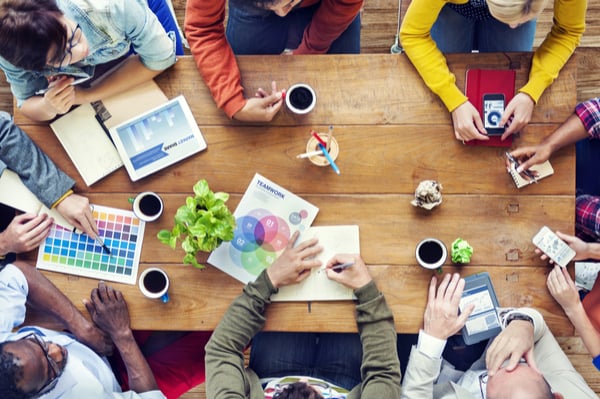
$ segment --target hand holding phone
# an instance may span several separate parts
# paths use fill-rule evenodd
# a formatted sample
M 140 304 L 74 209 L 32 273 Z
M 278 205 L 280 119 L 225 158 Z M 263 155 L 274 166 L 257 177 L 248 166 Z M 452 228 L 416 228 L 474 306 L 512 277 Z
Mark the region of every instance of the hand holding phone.
M 500 125 L 500 121 L 504 112 L 505 102 L 504 94 L 484 94 L 483 99 L 484 123 L 484 127 L 489 135 L 502 135 L 505 130 L 504 126 Z
M 576 253 L 570 246 L 561 239 L 551 230 L 547 226 L 543 226 L 536 235 L 532 239 L 533 243 L 546 255 L 555 263 L 562 267 L 566 267 L 569 262 L 575 257 Z

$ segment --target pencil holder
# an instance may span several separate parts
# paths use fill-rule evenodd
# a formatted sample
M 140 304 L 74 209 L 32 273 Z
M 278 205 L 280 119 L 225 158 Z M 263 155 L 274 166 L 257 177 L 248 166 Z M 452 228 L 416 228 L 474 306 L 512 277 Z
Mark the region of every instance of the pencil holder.
M 339 154 L 339 146 L 337 140 L 332 135 L 330 140 L 329 137 L 330 133 L 319 133 L 319 135 L 322 139 L 322 140 L 327 142 L 329 139 L 330 148 L 328 152 L 333 160 L 335 161 Z M 324 155 L 314 155 L 308 158 L 312 163 L 318 166 L 329 166 L 330 164 Z M 320 149 L 318 140 L 314 137 L 310 137 L 307 143 L 306 152 L 320 151 Z

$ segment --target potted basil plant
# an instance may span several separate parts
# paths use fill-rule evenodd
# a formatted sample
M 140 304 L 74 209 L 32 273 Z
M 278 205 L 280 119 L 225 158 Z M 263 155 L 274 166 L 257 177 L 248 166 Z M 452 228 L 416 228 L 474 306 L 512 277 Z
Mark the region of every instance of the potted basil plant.
M 181 241 L 181 247 L 186 253 L 183 259 L 183 263 L 202 269 L 206 266 L 197 262 L 197 255 L 198 251 L 209 252 L 215 249 L 224 241 L 233 240 L 236 223 L 235 218 L 225 203 L 229 198 L 229 194 L 222 192 L 215 193 L 211 191 L 206 180 L 202 179 L 193 186 L 194 196 L 186 198 L 186 203 L 177 209 L 174 219 L 175 224 L 171 230 L 162 229 L 157 235 L 159 241 L 175 249 L 179 240 Z

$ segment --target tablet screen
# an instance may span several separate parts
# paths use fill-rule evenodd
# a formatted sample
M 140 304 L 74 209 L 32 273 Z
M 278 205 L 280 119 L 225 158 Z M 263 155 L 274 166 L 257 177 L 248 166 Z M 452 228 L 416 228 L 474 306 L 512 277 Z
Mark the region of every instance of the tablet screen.
M 468 305 L 473 304 L 474 308 L 465 325 L 465 327 L 469 335 L 477 334 L 494 328 L 500 327 L 500 323 L 497 314 L 495 306 L 489 291 L 486 285 L 481 285 L 464 291 L 459 306 L 461 313 Z

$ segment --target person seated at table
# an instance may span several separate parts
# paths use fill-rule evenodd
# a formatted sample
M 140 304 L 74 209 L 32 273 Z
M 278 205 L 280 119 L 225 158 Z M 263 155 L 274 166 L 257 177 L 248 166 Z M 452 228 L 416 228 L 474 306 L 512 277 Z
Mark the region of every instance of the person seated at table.
M 0 315 L 0 397 L 5 399 L 39 397 L 50 398 L 162 398 L 175 399 L 191 388 L 189 382 L 202 383 L 204 378 L 204 341 L 198 340 L 198 336 L 177 334 L 179 341 L 166 336 L 167 332 L 157 339 L 149 336 L 141 346 L 135 331 L 130 330 L 128 307 L 121 292 L 101 282 L 92 291 L 89 299 L 84 302 L 93 322 L 88 321 L 74 306 L 65 295 L 34 267 L 21 262 L 16 262 L 0 268 L 0 306 L 3 310 Z M 24 326 L 14 331 L 25 320 L 25 302 L 39 311 L 54 317 L 65 326 L 67 331 L 57 331 L 35 326 Z M 123 366 L 113 371 L 108 361 L 114 362 L 114 347 Z M 125 377 L 126 381 L 119 384 L 118 377 Z M 103 356 L 113 354 L 109 360 Z
M 467 1 L 451 0 L 412 0 L 405 16 L 399 33 L 402 45 L 407 55 L 429 88 L 437 94 L 451 113 L 456 140 L 488 140 L 479 112 L 456 85 L 454 76 L 448 68 L 443 53 L 463 53 L 472 51 L 487 52 L 531 51 L 536 28 L 536 19 L 545 8 L 547 0 L 471 0 Z M 543 42 L 535 51 L 528 81 L 507 105 L 500 121 L 501 126 L 507 126 L 502 139 L 521 131 L 530 121 L 534 107 L 546 88 L 550 86 L 579 43 L 585 28 L 587 0 L 554 0 L 554 11 L 553 26 Z
M 400 368 L 396 347 L 396 336 L 393 317 L 383 295 L 378 289 L 362 259 L 357 255 L 336 255 L 327 263 L 325 271 L 327 277 L 353 289 L 357 298 L 356 315 L 359 334 L 260 332 L 265 322 L 265 312 L 271 297 L 281 287 L 299 283 L 307 278 L 313 268 L 321 267 L 321 262 L 313 258 L 322 250 L 315 238 L 293 246 L 298 237 L 296 232 L 279 258 L 243 289 L 243 293 L 234 300 L 218 325 L 206 347 L 206 390 L 208 398 L 215 399 L 236 397 L 257 398 L 329 398 L 333 397 L 362 398 L 398 398 L 400 394 Z M 252 339 L 249 369 L 244 366 L 244 349 Z M 351 261 L 354 265 L 338 273 L 331 269 L 334 265 Z
M 72 189 L 75 182 L 55 165 L 12 120 L 8 113 L 0 112 L 0 179 L 5 170 L 11 170 L 17 174 L 33 194 L 48 208 L 54 208 L 70 223 L 89 235 L 98 234 L 98 229 L 90 208 L 89 200 L 83 196 L 73 193 Z M 8 224 L 0 225 L 0 263 L 13 257 L 5 258 L 10 254 L 26 252 L 38 247 L 46 237 L 53 222 L 52 218 L 45 214 L 36 215 L 27 213 L 15 216 L 12 208 L 4 207 L 3 211 L 11 215 L 4 219 Z
M 428 300 L 424 316 L 424 327 L 419 333 L 418 344 L 412 347 L 402 386 L 402 398 L 485 398 L 489 399 L 506 398 L 598 398 L 574 368 L 562 350 L 538 311 L 530 308 L 509 309 L 501 313 L 503 331 L 491 340 L 484 354 L 465 372 L 449 369 L 441 355 L 448 338 L 458 332 L 464 325 L 473 307 L 460 314 L 458 308 L 465 282 L 456 272 L 453 276 L 446 274 L 438 286 L 436 276 L 432 277 L 428 293 Z
M 248 54 L 334 54 L 351 53 L 356 54 L 360 52 L 360 12 L 364 0 L 229 0 L 227 28 L 224 28 L 225 12 L 225 0 L 211 1 L 187 0 L 184 30 L 197 66 L 217 105 L 231 118 L 242 121 L 271 121 L 283 105 L 282 91 L 278 91 L 275 81 L 271 83 L 271 91 L 260 88 L 254 96 L 245 96 L 235 55 Z
M 68 111 L 74 105 L 95 101 L 126 90 L 152 78 L 175 63 L 174 38 L 167 34 L 155 15 L 148 7 L 147 0 L 100 0 L 96 1 L 78 0 L 1 0 L 0 5 L 0 66 L 4 71 L 18 106 L 27 117 L 37 121 L 49 120 Z M 123 58 L 124 62 L 103 79 L 90 87 L 72 84 L 76 79 L 94 76 L 97 67 Z M 132 48 L 135 54 L 128 56 Z

